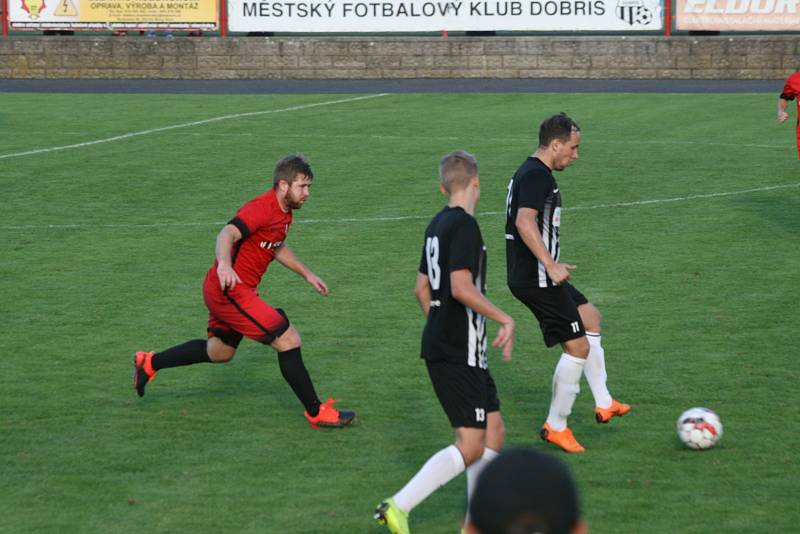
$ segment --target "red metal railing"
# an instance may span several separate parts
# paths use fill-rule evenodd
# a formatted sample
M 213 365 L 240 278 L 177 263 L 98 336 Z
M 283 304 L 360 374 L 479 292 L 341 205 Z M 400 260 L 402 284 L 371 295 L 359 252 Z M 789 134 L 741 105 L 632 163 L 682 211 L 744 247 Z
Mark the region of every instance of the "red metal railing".
M 3 36 L 8 36 L 8 4 L 7 0 L 0 0 L 0 22 L 1 32 Z
M 228 33 L 227 24 L 227 20 L 228 16 L 227 11 L 227 0 L 219 0 L 219 13 L 220 37 L 226 37 Z
M 664 16 L 665 36 L 670 37 L 672 33 L 672 0 L 664 0 Z

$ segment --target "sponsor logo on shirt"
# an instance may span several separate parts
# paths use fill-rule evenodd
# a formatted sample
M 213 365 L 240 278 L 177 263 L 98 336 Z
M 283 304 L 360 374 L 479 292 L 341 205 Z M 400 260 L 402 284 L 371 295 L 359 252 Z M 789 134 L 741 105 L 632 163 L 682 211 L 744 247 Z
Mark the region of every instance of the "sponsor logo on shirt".
M 273 242 L 267 241 L 261 241 L 259 245 L 261 249 L 269 250 L 273 250 L 279 248 L 283 243 L 283 241 L 277 241 Z

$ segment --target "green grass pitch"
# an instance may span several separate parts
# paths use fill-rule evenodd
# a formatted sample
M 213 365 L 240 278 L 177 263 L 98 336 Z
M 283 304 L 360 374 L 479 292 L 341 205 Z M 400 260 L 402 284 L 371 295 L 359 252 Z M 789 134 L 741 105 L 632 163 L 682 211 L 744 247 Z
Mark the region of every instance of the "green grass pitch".
M 792 125 L 776 123 L 773 94 L 403 94 L 308 107 L 350 97 L 327 95 L 73 95 L 3 94 L 0 98 L 0 323 L 4 327 L 0 400 L 0 532 L 380 533 L 371 516 L 375 503 L 399 489 L 432 453 L 452 442 L 451 431 L 430 387 L 418 350 L 423 319 L 412 293 L 425 225 L 443 203 L 435 177 L 440 156 L 460 147 L 478 156 L 483 190 L 478 217 L 489 252 L 488 296 L 518 319 L 519 331 L 512 362 L 503 363 L 497 350 L 489 354 L 507 428 L 507 445 L 537 447 L 557 453 L 570 464 L 581 489 L 585 517 L 595 533 L 791 532 L 797 528 L 798 462 L 797 332 L 800 321 L 800 173 Z M 159 350 L 205 334 L 206 314 L 201 295 L 202 277 L 212 261 L 216 233 L 242 203 L 267 189 L 275 160 L 294 151 L 307 154 L 317 175 L 310 200 L 295 218 L 288 243 L 332 288 L 327 300 L 277 263 L 268 271 L 260 290 L 269 302 L 284 307 L 303 337 L 305 361 L 320 393 L 359 413 L 357 425 L 342 431 L 314 431 L 305 423 L 300 405 L 282 379 L 272 351 L 246 339 L 232 364 L 163 370 L 140 400 L 130 385 L 132 351 Z M 536 430 L 546 416 L 557 349 L 545 349 L 533 318 L 505 288 L 503 212 L 508 179 L 534 147 L 536 128 L 543 117 L 564 110 L 576 119 L 583 131 L 579 161 L 557 177 L 563 194 L 562 260 L 577 264 L 573 281 L 604 314 L 604 341 L 612 395 L 632 404 L 631 414 L 608 425 L 595 425 L 591 395 L 585 381 L 569 422 L 588 453 L 569 457 L 536 440 Z M 462 475 L 414 510 L 410 524 L 416 533 L 457 533 L 464 510 L 465 481 Z M 675 435 L 675 418 L 692 405 L 719 411 L 726 433 L 716 449 L 699 453 L 681 448 Z M 167 128 L 224 116 L 224 120 Z

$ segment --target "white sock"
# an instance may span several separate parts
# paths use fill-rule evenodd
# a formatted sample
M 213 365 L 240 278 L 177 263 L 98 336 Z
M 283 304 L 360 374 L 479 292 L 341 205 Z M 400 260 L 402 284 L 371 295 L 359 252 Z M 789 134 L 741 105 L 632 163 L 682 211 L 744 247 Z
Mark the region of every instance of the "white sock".
M 590 351 L 583 371 L 591 390 L 595 400 L 596 407 L 603 408 L 607 408 L 611 406 L 612 398 L 607 388 L 607 376 L 604 357 L 604 350 L 601 344 L 601 335 L 597 333 L 586 332 L 590 347 Z
M 567 418 L 570 414 L 575 400 L 580 390 L 579 383 L 586 360 L 563 352 L 554 372 L 552 387 L 552 397 L 547 422 L 554 431 L 558 432 L 564 430 L 567 425 Z
M 491 448 L 486 447 L 481 458 L 471 464 L 466 468 L 467 488 L 467 509 L 465 523 L 469 520 L 469 505 L 480 474 L 487 464 L 495 458 L 499 453 Z
M 405 512 L 409 512 L 437 489 L 447 483 L 465 470 L 465 466 L 463 458 L 457 447 L 451 445 L 435 453 L 417 473 L 398 493 L 393 496 L 393 500 L 399 509 Z

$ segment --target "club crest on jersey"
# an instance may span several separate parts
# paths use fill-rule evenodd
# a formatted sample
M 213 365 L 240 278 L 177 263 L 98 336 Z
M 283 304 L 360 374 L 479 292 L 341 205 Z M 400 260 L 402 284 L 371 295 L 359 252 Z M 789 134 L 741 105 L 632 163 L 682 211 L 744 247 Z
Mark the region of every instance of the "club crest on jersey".
M 259 245 L 261 249 L 269 250 L 273 250 L 279 248 L 283 243 L 283 241 L 269 242 L 271 241 L 261 241 Z

